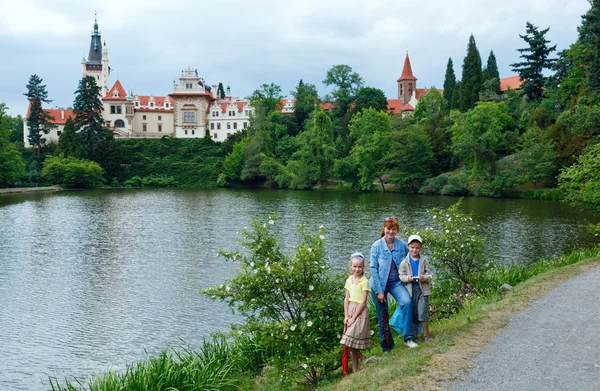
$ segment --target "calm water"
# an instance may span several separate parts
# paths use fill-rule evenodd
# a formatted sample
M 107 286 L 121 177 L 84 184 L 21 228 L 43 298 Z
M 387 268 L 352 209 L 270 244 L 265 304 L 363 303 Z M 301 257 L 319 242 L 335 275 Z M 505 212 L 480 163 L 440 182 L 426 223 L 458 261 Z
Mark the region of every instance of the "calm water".
M 237 249 L 236 231 L 250 222 L 252 217 L 264 219 L 273 212 L 279 217 L 276 226 L 285 238 L 284 246 L 294 245 L 296 226 L 301 223 L 313 228 L 323 224 L 327 229 L 330 262 L 335 269 L 345 269 L 347 255 L 358 249 L 368 254 L 371 243 L 377 238 L 382 218 L 397 214 L 403 223 L 422 228 L 432 225 L 425 209 L 439 206 L 446 207 L 455 202 L 456 198 L 411 196 L 392 194 L 358 194 L 327 192 L 200 190 L 122 190 L 35 194 L 0 197 L 0 390 L 36 390 L 48 388 L 48 376 L 61 379 L 73 376 L 84 379 L 112 368 L 118 370 L 169 345 L 180 346 L 183 341 L 193 346 L 211 332 L 228 329 L 228 324 L 239 320 L 224 304 L 211 302 L 197 292 L 201 289 L 222 282 L 234 274 L 238 266 L 226 263 L 215 255 L 219 249 Z M 589 246 L 594 240 L 579 226 L 586 219 L 596 222 L 590 215 L 558 203 L 535 201 L 480 199 L 465 199 L 464 208 L 474 214 L 490 244 L 502 250 L 496 260 L 502 262 L 529 262 L 543 256 L 552 256 L 578 246 Z

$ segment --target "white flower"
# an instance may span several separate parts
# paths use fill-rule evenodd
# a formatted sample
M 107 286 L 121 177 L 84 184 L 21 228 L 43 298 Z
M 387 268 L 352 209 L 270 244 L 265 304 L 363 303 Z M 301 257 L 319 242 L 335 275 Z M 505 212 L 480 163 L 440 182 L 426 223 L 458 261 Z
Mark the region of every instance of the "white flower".
M 275 221 L 274 223 L 274 220 L 271 219 L 267 222 L 271 225 L 274 225 Z
M 285 341 L 286 340 L 288 339 L 288 335 L 286 334 L 284 337 Z
M 309 288 L 310 291 L 313 291 L 314 290 L 314 286 L 312 285 L 310 285 Z
M 254 261 L 253 263 L 252 261 L 250 264 L 251 267 L 254 267 L 255 265 Z
M 253 270 L 254 274 L 257 274 L 259 272 L 257 271 L 259 270 L 255 269 Z
M 449 233 L 449 232 L 448 228 L 445 232 L 448 233 Z
M 370 330 L 370 335 L 372 336 L 374 334 L 374 330 Z
M 341 336 L 338 332 L 337 337 L 337 338 L 341 338 Z
M 312 253 L 312 248 L 308 248 L 307 251 L 310 253 Z
M 314 324 L 313 323 L 312 321 L 308 321 L 307 323 L 308 327 L 310 327 Z
M 448 222 L 452 221 L 451 220 L 451 218 L 448 218 Z
M 227 292 L 231 291 L 230 290 L 230 286 L 227 286 L 226 289 Z
M 223 284 L 220 284 L 219 287 L 220 288 L 222 289 L 224 286 Z
M 238 332 L 239 335 L 242 335 L 243 333 L 240 329 Z
M 292 331 L 294 331 L 295 330 L 297 326 L 295 324 L 291 326 L 290 329 Z
M 320 235 L 319 238 L 322 240 L 325 238 L 324 235 Z
M 263 224 L 263 228 L 266 228 L 266 224 Z
M 277 283 L 281 282 L 280 281 L 277 277 L 276 282 Z
M 324 225 L 320 225 L 319 229 L 323 229 L 324 227 Z
M 305 362 L 303 365 L 302 363 L 302 366 L 305 370 L 307 368 L 307 364 Z

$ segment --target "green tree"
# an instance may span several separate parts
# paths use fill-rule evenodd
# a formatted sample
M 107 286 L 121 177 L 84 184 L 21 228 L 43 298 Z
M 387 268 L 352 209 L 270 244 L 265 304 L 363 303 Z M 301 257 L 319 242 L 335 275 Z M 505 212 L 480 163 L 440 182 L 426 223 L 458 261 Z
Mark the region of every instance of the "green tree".
M 83 155 L 83 147 L 80 135 L 77 133 L 73 119 L 70 116 L 66 121 L 64 128 L 59 138 L 58 147 L 57 152 L 64 155 L 65 157 L 72 156 L 80 159 Z
M 477 48 L 474 36 L 471 33 L 468 44 L 466 56 L 463 61 L 460 93 L 459 100 L 459 109 L 464 112 L 469 110 L 475 106 L 479 99 L 479 94 L 483 86 L 482 64 L 480 54 Z
M 78 159 L 74 157 L 52 156 L 46 158 L 43 166 L 42 175 L 50 179 L 53 184 L 59 184 L 67 187 L 76 188 L 93 188 L 101 186 L 104 182 L 103 171 L 100 165 L 93 161 L 85 159 Z
M 600 143 L 597 143 L 592 146 L 584 153 L 578 157 L 577 162 L 571 166 L 564 169 L 558 177 L 559 187 L 565 201 L 574 206 L 588 208 L 600 215 Z
M 497 87 L 499 84 L 498 79 L 492 78 L 484 81 L 483 85 L 482 90 L 479 95 L 479 102 L 497 102 L 501 100 L 501 95 L 497 91 Z
M 430 142 L 428 137 L 421 126 L 414 125 L 397 132 L 392 133 L 391 138 L 390 152 L 387 158 L 390 169 L 391 167 L 389 181 L 401 187 L 406 191 L 410 193 L 416 193 L 425 180 L 431 177 L 431 173 L 434 161 Z
M 456 78 L 453 66 L 453 62 L 451 58 L 449 58 L 448 61 L 445 76 L 443 87 L 444 91 L 444 97 L 447 102 L 447 106 L 450 108 L 457 108 L 453 104 L 454 100 L 453 99 L 455 93 L 456 85 Z
M 497 64 L 496 58 L 493 51 L 490 51 L 485 69 L 483 72 L 483 76 L 484 84 L 483 89 L 485 89 L 485 82 L 489 80 L 490 84 L 489 89 L 498 95 L 501 93 L 499 72 Z
M 433 87 L 423 96 L 422 96 L 418 102 L 414 112 L 414 118 L 417 120 L 428 120 L 437 116 L 441 113 L 447 112 L 447 101 L 443 98 L 441 92 L 434 87 Z
M 519 35 L 529 46 L 529 47 L 516 50 L 521 53 L 520 57 L 524 61 L 511 64 L 512 70 L 518 73 L 522 82 L 521 89 L 525 96 L 532 101 L 539 101 L 542 97 L 548 78 L 542 73 L 546 69 L 551 69 L 556 60 L 549 57 L 552 52 L 556 50 L 556 45 L 552 46 L 548 46 L 549 40 L 546 40 L 545 35 L 549 31 L 549 27 L 540 31 L 536 25 L 526 22 L 526 35 Z
M 295 90 L 290 93 L 295 97 L 294 108 L 294 114 L 297 124 L 301 129 L 304 128 L 304 123 L 315 109 L 319 102 L 319 97 L 316 88 L 313 84 L 305 83 L 300 79 L 299 83 Z
M 372 87 L 361 87 L 356 93 L 354 101 L 354 106 L 352 110 L 352 114 L 358 113 L 367 108 L 372 108 L 379 111 L 387 111 L 388 108 L 387 103 L 387 99 L 383 91 L 379 89 Z
M 523 170 L 524 178 L 525 181 L 534 183 L 534 187 L 537 187 L 537 183 L 549 183 L 556 171 L 554 163 L 555 155 L 553 149 L 552 143 L 545 138 L 544 133 L 539 127 L 532 127 L 525 132 L 521 137 L 521 148 L 517 155 L 517 158 Z
M 25 172 L 25 165 L 20 154 L 14 144 L 9 141 L 9 131 L 8 129 L 9 117 L 6 113 L 7 106 L 3 103 L 0 103 L 0 187 L 6 187 L 13 184 L 18 181 Z
M 254 91 L 249 98 L 251 106 L 255 109 L 256 116 L 266 119 L 270 113 L 280 110 L 282 105 L 281 101 L 283 97 L 280 86 L 270 83 L 272 84 L 262 84 L 260 88 Z
M 9 134 L 9 140 L 14 143 L 23 143 L 24 139 L 24 128 L 23 119 L 20 114 L 15 117 L 6 116 L 7 120 L 7 127 Z
M 46 89 L 46 85 L 42 85 L 43 79 L 34 74 L 30 76 L 27 86 L 26 84 L 27 92 L 23 94 L 29 99 L 29 115 L 27 118 L 27 123 L 29 130 L 27 137 L 30 145 L 36 147 L 36 155 L 39 161 L 41 147 L 46 141 L 43 136 L 58 126 L 51 122 L 55 119 L 49 113 L 43 110 L 42 103 L 50 103 Z
M 94 77 L 90 76 L 86 76 L 80 80 L 78 88 L 75 92 L 77 94 L 75 99 L 73 108 L 75 115 L 74 123 L 77 130 L 81 136 L 86 158 L 92 160 L 95 156 L 95 145 L 99 142 L 103 132 L 103 123 L 102 114 L 103 106 L 100 97 L 101 87 L 98 86 Z
M 219 82 L 218 85 L 216 93 L 217 95 L 220 99 L 224 99 L 226 95 L 225 96 L 225 91 L 222 82 Z
M 577 65 L 583 67 L 585 74 L 585 85 L 590 92 L 597 97 L 600 97 L 600 0 L 589 0 L 591 7 L 586 14 L 582 16 L 582 25 L 578 28 L 579 36 L 578 41 L 583 48 L 581 62 Z
M 363 84 L 363 80 L 358 73 L 354 72 L 350 66 L 342 64 L 340 65 L 336 65 L 329 69 L 323 82 L 327 86 L 335 86 L 332 95 L 335 105 L 334 112 L 337 117 L 343 117 L 349 110 L 356 94 Z
M 485 102 L 479 104 L 475 108 L 460 116 L 452 127 L 452 151 L 464 162 L 465 168 L 472 169 L 474 174 L 482 175 L 496 174 L 496 162 L 502 152 L 507 153 L 510 149 L 515 121 L 506 113 L 506 106 L 504 102 L 499 103 Z
M 600 106 L 590 106 L 579 104 L 559 115 L 556 124 L 551 126 L 546 130 L 548 138 L 554 142 L 555 150 L 557 156 L 563 165 L 568 165 L 573 163 L 573 159 L 581 154 L 596 138 L 600 133 L 599 125 L 600 121 Z

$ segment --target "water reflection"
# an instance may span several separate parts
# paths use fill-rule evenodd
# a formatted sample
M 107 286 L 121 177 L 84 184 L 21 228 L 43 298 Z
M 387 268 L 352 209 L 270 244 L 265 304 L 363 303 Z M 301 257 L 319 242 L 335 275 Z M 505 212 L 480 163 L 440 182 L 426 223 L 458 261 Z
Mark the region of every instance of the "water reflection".
M 215 256 L 218 249 L 238 249 L 236 230 L 250 224 L 252 216 L 262 219 L 275 212 L 285 248 L 294 245 L 297 224 L 317 227 L 323 223 L 327 230 L 329 261 L 334 269 L 345 270 L 348 253 L 359 250 L 368 253 L 371 243 L 377 239 L 382 219 L 392 214 L 399 217 L 402 224 L 422 228 L 433 223 L 425 210 L 434 207 L 446 207 L 456 202 L 456 198 L 373 194 L 216 189 L 212 190 L 123 190 L 14 195 L 0 197 L 0 384 L 2 390 L 42 389 L 48 385 L 48 376 L 58 377 L 75 376 L 84 379 L 110 368 L 123 369 L 125 364 L 145 357 L 145 348 L 151 355 L 169 344 L 179 345 L 181 339 L 193 345 L 213 331 L 224 330 L 237 319 L 223 303 L 214 303 L 197 294 L 199 289 L 224 281 L 236 272 L 237 266 Z M 578 225 L 590 215 L 557 203 L 515 200 L 464 199 L 464 208 L 474 214 L 491 245 L 499 249 L 498 262 L 529 262 L 542 256 L 551 256 L 577 246 L 588 246 L 594 239 Z

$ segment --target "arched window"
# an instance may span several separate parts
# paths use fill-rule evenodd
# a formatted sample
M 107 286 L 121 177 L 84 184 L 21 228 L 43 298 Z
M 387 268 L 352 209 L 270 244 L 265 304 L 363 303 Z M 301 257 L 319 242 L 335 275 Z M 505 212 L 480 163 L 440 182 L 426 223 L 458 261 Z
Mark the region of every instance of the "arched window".
M 121 128 L 125 127 L 124 122 L 125 121 L 118 119 L 120 120 L 115 120 L 114 125 L 115 128 Z

